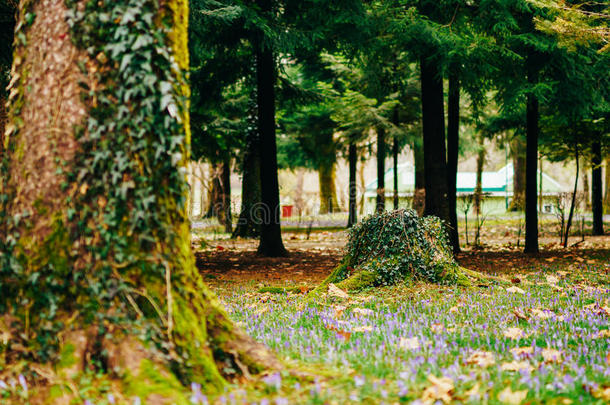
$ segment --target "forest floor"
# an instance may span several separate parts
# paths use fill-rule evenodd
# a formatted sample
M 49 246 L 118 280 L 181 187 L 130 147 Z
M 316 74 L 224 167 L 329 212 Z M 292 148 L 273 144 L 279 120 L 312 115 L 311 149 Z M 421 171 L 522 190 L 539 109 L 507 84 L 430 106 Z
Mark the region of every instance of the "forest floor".
M 197 252 L 197 263 L 208 284 L 216 291 L 232 318 L 250 334 L 270 347 L 287 366 L 285 371 L 268 375 L 250 384 L 235 386 L 213 403 L 288 404 L 401 403 L 477 403 L 536 404 L 608 403 L 610 399 L 610 293 L 610 237 L 588 237 L 567 249 L 560 248 L 552 236 L 542 238 L 543 254 L 528 257 L 500 235 L 495 241 L 487 234 L 485 248 L 465 250 L 459 257 L 460 264 L 471 269 L 500 276 L 512 281 L 512 287 L 488 287 L 462 288 L 416 283 L 367 290 L 342 298 L 327 296 L 313 303 L 307 301 L 304 294 L 274 294 L 257 292 L 262 286 L 302 286 L 304 291 L 322 281 L 340 260 L 347 236 L 344 231 L 321 231 L 308 234 L 284 232 L 285 244 L 290 253 L 286 258 L 261 258 L 256 255 L 256 240 L 214 240 Z M 294 378 L 289 369 L 304 371 L 310 378 Z M 202 396 L 194 395 L 193 400 L 204 404 Z

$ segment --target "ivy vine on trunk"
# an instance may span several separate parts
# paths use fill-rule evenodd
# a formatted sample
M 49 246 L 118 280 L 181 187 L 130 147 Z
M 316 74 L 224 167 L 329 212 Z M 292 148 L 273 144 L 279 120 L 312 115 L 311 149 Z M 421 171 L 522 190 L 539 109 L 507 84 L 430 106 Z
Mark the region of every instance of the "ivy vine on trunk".
M 21 19 L 18 23 L 8 127 L 1 151 L 2 185 L 0 203 L 0 311 L 10 318 L 19 338 L 0 349 L 39 362 L 56 362 L 70 347 L 79 346 L 81 372 L 90 360 L 123 368 L 121 382 L 127 390 L 137 391 L 145 398 L 152 393 L 151 370 L 175 389 L 163 394 L 178 402 L 182 394 L 170 381 L 199 382 L 209 390 L 222 388 L 226 377 L 215 364 L 235 364 L 234 369 L 245 374 L 279 366 L 276 359 L 231 322 L 194 267 L 186 208 L 186 164 L 189 159 L 189 131 L 186 33 L 188 21 L 187 0 L 100 0 L 95 2 L 70 0 L 23 1 L 20 5 Z M 105 352 L 82 353 L 92 347 L 105 347 Z M 10 350 L 16 344 L 26 347 L 23 351 Z

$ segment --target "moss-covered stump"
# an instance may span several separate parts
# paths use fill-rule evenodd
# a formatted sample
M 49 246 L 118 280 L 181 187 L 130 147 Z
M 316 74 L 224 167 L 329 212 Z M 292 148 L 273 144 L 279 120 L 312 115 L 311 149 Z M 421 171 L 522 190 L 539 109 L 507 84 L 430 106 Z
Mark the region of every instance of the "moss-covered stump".
M 326 291 L 329 284 L 333 283 L 343 290 L 353 291 L 368 287 L 391 285 L 407 279 L 427 281 L 433 283 L 469 286 L 472 278 L 481 280 L 494 278 L 462 268 L 454 259 L 445 229 L 441 220 L 432 216 L 421 218 L 412 210 L 397 210 L 384 212 L 367 217 L 353 227 L 349 232 L 349 238 L 344 259 L 333 271 L 325 281 L 312 292 L 312 296 L 316 296 Z

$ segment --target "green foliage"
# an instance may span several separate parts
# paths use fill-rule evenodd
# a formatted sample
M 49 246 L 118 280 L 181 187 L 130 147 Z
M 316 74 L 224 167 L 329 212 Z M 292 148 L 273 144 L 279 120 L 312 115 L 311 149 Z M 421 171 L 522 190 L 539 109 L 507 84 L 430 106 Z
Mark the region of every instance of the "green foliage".
M 459 281 L 459 265 L 454 261 L 443 223 L 436 217 L 419 218 L 413 210 L 395 210 L 369 216 L 349 230 L 349 240 L 346 248 L 350 266 L 356 270 L 375 275 L 374 285 L 391 285 L 408 278 L 424 280 L 437 283 L 452 284 Z

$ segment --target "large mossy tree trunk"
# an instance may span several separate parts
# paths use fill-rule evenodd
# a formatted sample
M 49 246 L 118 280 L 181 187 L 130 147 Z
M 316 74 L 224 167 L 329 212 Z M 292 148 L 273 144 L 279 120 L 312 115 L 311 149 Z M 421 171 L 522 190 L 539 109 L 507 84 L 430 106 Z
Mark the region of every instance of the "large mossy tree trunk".
M 234 231 L 232 237 L 253 238 L 259 237 L 260 231 L 260 220 L 257 216 L 257 209 L 261 199 L 260 157 L 259 143 L 256 131 L 251 131 L 247 134 L 246 145 L 242 166 L 242 192 L 241 211 Z
M 526 103 L 526 182 L 525 205 L 525 242 L 524 253 L 538 253 L 539 249 L 538 236 L 538 204 L 537 175 L 539 127 L 539 103 L 535 94 L 528 93 Z M 535 86 L 538 82 L 538 73 L 536 68 L 532 65 L 531 56 L 526 59 L 527 77 L 528 82 L 531 86 Z
M 425 204 L 424 215 L 433 215 L 450 224 L 447 182 L 447 173 L 445 140 L 443 80 L 435 61 L 428 57 L 422 57 L 420 61 L 423 140 L 425 176 Z
M 593 235 L 604 235 L 603 220 L 603 204 L 602 181 L 602 150 L 600 140 L 595 140 L 592 145 L 592 159 L 591 163 L 592 171 L 592 201 L 593 223 Z
M 513 166 L 513 196 L 509 207 L 509 211 L 523 211 L 525 208 L 525 195 L 526 173 L 526 145 L 521 136 L 515 135 L 510 144 Z
M 115 376 L 130 376 L 123 383 L 155 387 L 150 367 L 158 378 L 202 383 L 207 391 L 219 390 L 225 383 L 224 370 L 229 363 L 245 374 L 279 366 L 276 359 L 260 344 L 253 341 L 231 322 L 214 295 L 208 290 L 194 265 L 186 207 L 186 169 L 189 145 L 188 87 L 184 78 L 189 65 L 187 44 L 188 6 L 187 0 L 143 1 L 136 3 L 121 0 L 107 1 L 23 0 L 20 5 L 21 32 L 26 41 L 16 49 L 9 121 L 1 153 L 2 163 L 0 265 L 0 310 L 12 318 L 19 337 L 1 349 L 3 357 L 19 344 L 27 361 L 54 362 L 75 342 L 69 339 L 80 331 L 88 331 L 76 349 L 90 350 L 77 365 L 81 370 L 105 363 L 125 369 L 113 371 Z M 145 403 L 149 394 L 175 402 L 179 391 L 140 392 Z M 26 15 L 35 17 L 31 24 L 22 23 Z M 119 15 L 120 24 L 104 15 Z M 103 354 L 99 347 L 116 348 Z
M 257 103 L 259 138 L 261 156 L 260 161 L 261 191 L 262 214 L 261 223 L 260 241 L 257 252 L 264 256 L 273 257 L 285 256 L 287 252 L 283 244 L 281 233 L 279 188 L 276 139 L 275 104 L 276 65 L 271 44 L 263 38 L 264 33 L 260 32 L 256 41 L 256 62 Z M 273 13 L 273 4 L 271 0 L 257 0 L 257 4 L 263 13 Z
M 449 233 L 452 247 L 455 254 L 460 252 L 457 212 L 457 179 L 458 163 L 459 141 L 460 107 L 460 85 L 457 67 L 453 67 L 453 71 L 449 73 L 448 110 L 447 135 L 447 182 L 450 222 L 451 227 Z

